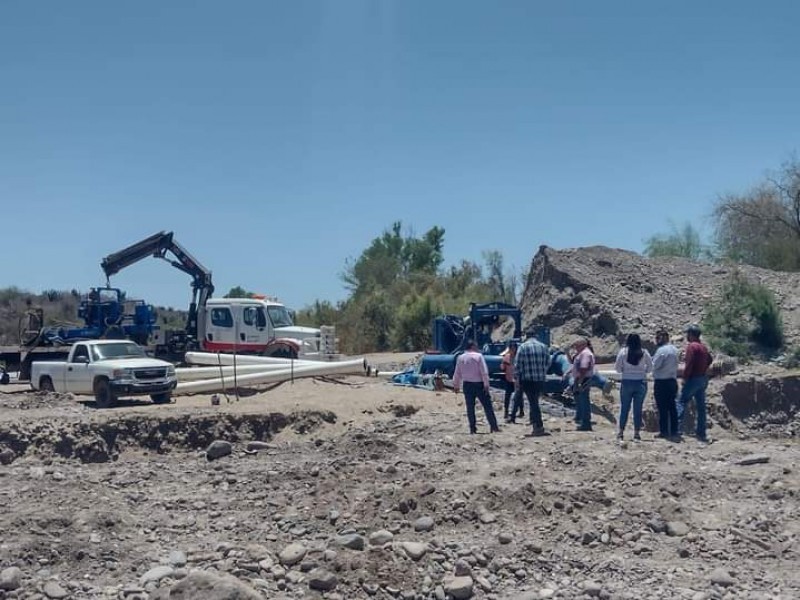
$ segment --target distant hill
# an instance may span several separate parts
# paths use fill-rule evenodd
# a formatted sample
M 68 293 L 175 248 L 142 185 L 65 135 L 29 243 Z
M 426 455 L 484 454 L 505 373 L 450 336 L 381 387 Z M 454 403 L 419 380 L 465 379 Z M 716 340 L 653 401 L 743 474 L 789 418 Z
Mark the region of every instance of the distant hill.
M 0 290 L 0 345 L 15 345 L 19 343 L 20 326 L 27 323 L 26 312 L 37 307 L 42 307 L 46 325 L 83 325 L 77 315 L 82 293 L 77 290 L 47 290 L 37 294 L 11 286 Z M 161 327 L 174 328 L 183 328 L 187 312 L 165 307 L 157 307 L 158 323 Z

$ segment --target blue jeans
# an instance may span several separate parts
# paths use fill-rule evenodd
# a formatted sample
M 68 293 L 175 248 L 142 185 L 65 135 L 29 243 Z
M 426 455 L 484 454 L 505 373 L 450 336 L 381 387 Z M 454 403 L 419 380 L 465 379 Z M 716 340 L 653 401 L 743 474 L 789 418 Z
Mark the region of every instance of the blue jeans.
M 591 414 L 590 392 L 588 387 L 580 392 L 576 393 L 575 397 L 576 409 L 576 420 L 581 428 L 591 429 Z
M 684 381 L 679 400 L 677 404 L 678 432 L 683 432 L 683 418 L 687 404 L 694 398 L 696 402 L 697 418 L 696 432 L 698 439 L 705 440 L 706 438 L 707 417 L 706 410 L 706 390 L 708 383 L 708 377 L 704 375 L 692 377 Z
M 646 380 L 627 380 L 623 379 L 621 382 L 620 393 L 621 406 L 619 420 L 619 433 L 623 432 L 627 422 L 631 407 L 633 404 L 633 420 L 635 433 L 638 433 L 642 426 L 642 410 L 644 401 L 647 394 L 647 384 Z
M 590 383 L 589 387 L 596 387 L 600 389 L 604 389 L 607 383 L 607 378 L 602 375 L 596 373 L 590 377 Z M 575 399 L 576 405 L 574 421 L 579 424 L 582 423 L 582 419 L 581 408 L 578 404 L 576 395 Z M 574 377 L 569 376 L 568 380 L 568 384 L 571 388 L 574 384 Z M 589 417 L 591 420 L 591 413 Z

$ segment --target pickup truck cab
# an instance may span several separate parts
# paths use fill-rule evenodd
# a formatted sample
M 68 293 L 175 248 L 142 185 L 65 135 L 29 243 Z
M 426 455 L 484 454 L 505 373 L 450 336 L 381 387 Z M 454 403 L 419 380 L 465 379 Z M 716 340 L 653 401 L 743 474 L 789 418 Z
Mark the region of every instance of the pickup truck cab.
M 149 395 L 154 403 L 168 403 L 177 382 L 174 366 L 167 362 L 149 357 L 141 346 L 131 341 L 123 340 L 95 340 L 75 343 L 70 350 L 66 361 L 36 361 L 31 366 L 31 385 L 33 389 L 45 391 L 68 392 L 80 395 L 94 395 L 97 408 L 105 408 L 112 406 L 120 395 Z

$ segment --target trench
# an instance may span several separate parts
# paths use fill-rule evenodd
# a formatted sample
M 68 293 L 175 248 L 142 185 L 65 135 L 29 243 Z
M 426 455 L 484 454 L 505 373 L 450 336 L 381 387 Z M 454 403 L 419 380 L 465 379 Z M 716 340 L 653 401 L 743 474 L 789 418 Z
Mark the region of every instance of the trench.
M 60 420 L 50 421 L 12 421 L 0 425 L 0 446 L 5 463 L 26 455 L 56 456 L 88 463 L 98 463 L 116 460 L 122 451 L 140 449 L 162 454 L 177 450 L 204 450 L 214 440 L 226 440 L 234 443 L 246 441 L 268 441 L 281 431 L 289 427 L 299 434 L 309 434 L 325 423 L 335 423 L 337 417 L 332 411 L 298 411 L 287 414 L 282 413 L 183 415 L 171 417 L 155 417 L 144 415 L 134 415 L 93 422 Z

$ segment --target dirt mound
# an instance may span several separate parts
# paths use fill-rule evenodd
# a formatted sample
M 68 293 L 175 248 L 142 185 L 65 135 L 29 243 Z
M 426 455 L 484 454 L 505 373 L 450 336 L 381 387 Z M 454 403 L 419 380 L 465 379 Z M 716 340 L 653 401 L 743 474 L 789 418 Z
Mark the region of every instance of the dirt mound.
M 523 328 L 546 326 L 551 329 L 553 343 L 565 345 L 578 335 L 591 337 L 596 343 L 596 351 L 601 358 L 612 357 L 626 334 L 639 332 L 649 341 L 657 328 L 664 327 L 679 339 L 686 324 L 700 321 L 708 303 L 715 298 L 734 270 L 733 266 L 710 264 L 675 258 L 649 259 L 630 251 L 599 246 L 560 250 L 542 246 L 533 259 L 521 306 L 523 313 Z M 800 274 L 777 272 L 739 265 L 739 270 L 752 280 L 764 284 L 774 292 L 782 312 L 788 344 L 800 342 L 800 307 L 795 291 L 800 283 Z

